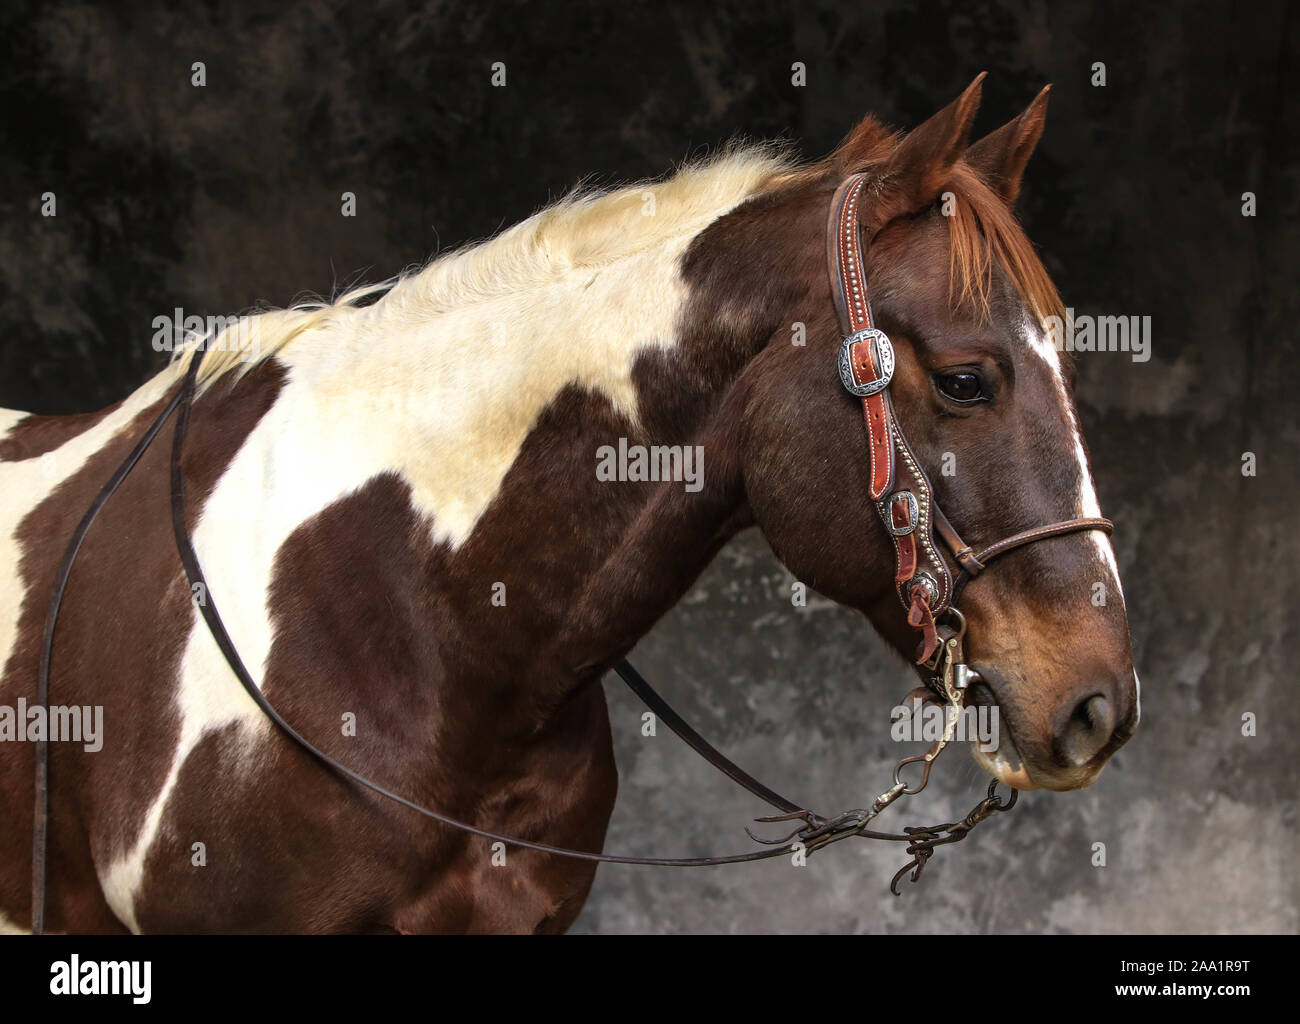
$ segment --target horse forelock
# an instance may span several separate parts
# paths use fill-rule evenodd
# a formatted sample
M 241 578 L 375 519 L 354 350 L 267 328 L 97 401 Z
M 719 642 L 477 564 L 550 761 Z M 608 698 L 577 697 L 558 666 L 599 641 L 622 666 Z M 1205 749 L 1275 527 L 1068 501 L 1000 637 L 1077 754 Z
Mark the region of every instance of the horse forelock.
M 1063 316 L 1063 305 L 1054 283 L 1010 207 L 967 165 L 959 163 L 954 167 L 949 184 L 953 199 L 952 210 L 945 210 L 950 242 L 949 300 L 954 310 L 966 306 L 982 320 L 988 319 L 995 267 L 999 267 L 1039 321 L 1051 316 Z
M 1000 269 L 1039 319 L 1063 313 L 1061 300 L 1033 245 L 1020 226 L 1012 209 L 972 166 L 958 160 L 941 192 L 939 203 L 948 225 L 950 242 L 949 303 L 954 312 L 964 308 L 985 321 L 989 316 L 995 266 Z M 807 174 L 836 182 L 853 173 L 881 174 L 905 136 L 870 116 L 864 118 L 831 156 L 807 168 Z

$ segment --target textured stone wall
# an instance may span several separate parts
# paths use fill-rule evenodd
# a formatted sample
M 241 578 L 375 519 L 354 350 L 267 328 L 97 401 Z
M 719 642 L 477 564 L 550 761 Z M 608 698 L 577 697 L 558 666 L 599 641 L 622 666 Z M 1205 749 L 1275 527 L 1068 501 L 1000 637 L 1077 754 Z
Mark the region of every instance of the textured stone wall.
M 844 843 L 797 870 L 783 861 L 703 872 L 604 867 L 576 931 L 1293 931 L 1297 930 L 1295 629 L 1297 456 L 1297 22 L 1285 5 L 942 5 L 730 2 L 713 6 L 512 5 L 318 4 L 298 13 L 250 3 L 223 14 L 196 2 L 110 12 L 53 0 L 7 6 L 0 19 L 0 405 L 52 412 L 92 409 L 121 397 L 161 363 L 149 344 L 152 318 L 173 308 L 218 315 L 382 277 L 517 220 L 589 174 L 605 182 L 651 175 L 734 134 L 791 137 L 810 157 L 827 151 L 865 111 L 907 128 L 952 98 L 978 70 L 989 70 L 979 131 L 1012 117 L 1046 81 L 1054 84 L 1047 133 L 1031 166 L 1020 212 L 1068 303 L 1083 313 L 1152 317 L 1150 360 L 1117 353 L 1080 356 L 1078 400 L 1104 510 L 1112 517 L 1145 697 L 1142 728 L 1091 789 L 1071 794 L 1037 794 L 933 861 L 922 884 L 893 899 L 884 884 L 902 860 L 896 848 Z M 708 735 L 763 779 L 824 809 L 856 804 L 879 792 L 897 755 L 886 716 L 912 680 L 855 615 L 819 600 L 792 608 L 787 576 L 755 533 L 732 543 L 686 599 L 639 647 L 634 660 Z M 608 686 L 623 783 L 608 848 L 661 855 L 747 850 L 741 823 L 762 810 L 668 735 L 640 737 L 640 705 L 613 679 Z M 893 824 L 953 819 L 976 801 L 982 785 L 962 752 Z M 357 194 L 358 217 L 338 217 L 340 192 Z M 38 215 L 44 191 L 57 193 L 58 218 Z M 507 88 L 490 87 L 492 61 L 507 63 Z M 206 63 L 207 86 L 190 86 L 193 62 Z M 1242 713 L 1257 715 L 1258 735 L 1242 737 Z M 793 62 L 806 64 L 807 85 L 791 85 Z M 1256 193 L 1257 216 L 1241 215 L 1245 191 Z M 1256 454 L 1257 475 L 1242 476 L 1242 453 Z M 1091 865 L 1096 842 L 1106 843 L 1107 866 Z

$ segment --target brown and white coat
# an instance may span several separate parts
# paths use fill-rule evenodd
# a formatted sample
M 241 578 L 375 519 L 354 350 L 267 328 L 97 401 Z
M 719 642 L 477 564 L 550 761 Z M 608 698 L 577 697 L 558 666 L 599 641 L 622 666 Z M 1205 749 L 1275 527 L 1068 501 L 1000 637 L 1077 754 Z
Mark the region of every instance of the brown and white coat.
M 376 301 L 266 314 L 258 326 L 259 358 L 211 357 L 185 455 L 191 533 L 231 635 L 265 695 L 321 749 L 411 799 L 493 830 L 565 846 L 599 850 L 618 786 L 600 676 L 653 626 L 735 531 L 756 524 L 799 579 L 865 614 L 900 651 L 914 645 L 892 587 L 891 546 L 869 503 L 861 414 L 834 376 L 839 335 L 829 295 L 823 234 L 830 195 L 848 172 L 875 170 L 879 185 L 865 214 L 874 312 L 898 351 L 894 404 L 922 461 L 952 453 L 970 471 L 935 480 L 945 509 L 972 542 L 1053 518 L 1099 513 L 1071 395 L 1072 373 L 1040 327 L 1056 294 L 1008 210 L 1042 124 L 1044 98 L 961 160 L 973 110 L 948 108 L 902 142 L 868 118 L 828 160 L 802 167 L 766 148 L 737 148 L 658 183 L 563 201 L 487 242 L 400 280 Z M 104 706 L 105 744 L 98 753 L 52 744 L 49 928 L 55 931 L 561 931 L 574 921 L 595 868 L 518 849 L 496 870 L 487 841 L 450 831 L 339 780 L 277 734 L 236 682 L 196 613 L 170 534 L 166 443 L 152 447 L 94 525 L 72 576 L 53 652 L 54 703 Z M 1115 556 L 1100 532 L 1054 539 L 1007 558 L 1007 570 L 967 592 L 977 661 L 1013 739 L 985 766 L 1018 784 L 1070 789 L 1090 782 L 1136 722 L 1137 696 Z M 0 410 L 0 628 L 0 705 L 33 698 L 50 581 L 76 522 L 179 380 L 179 363 L 101 413 L 53 418 Z M 33 745 L 0 744 L 0 930 L 29 927 Z M 619 440 L 705 446 L 704 488 L 597 480 L 596 450 Z M 982 409 L 950 408 L 932 386 L 933 374 L 956 364 L 980 367 L 992 391 Z M 1080 722 L 1078 708 L 1099 693 L 1110 703 L 1109 722 Z M 963 216 L 945 219 L 934 205 L 951 191 Z M 1087 600 L 1099 580 L 1114 597 L 1104 608 Z

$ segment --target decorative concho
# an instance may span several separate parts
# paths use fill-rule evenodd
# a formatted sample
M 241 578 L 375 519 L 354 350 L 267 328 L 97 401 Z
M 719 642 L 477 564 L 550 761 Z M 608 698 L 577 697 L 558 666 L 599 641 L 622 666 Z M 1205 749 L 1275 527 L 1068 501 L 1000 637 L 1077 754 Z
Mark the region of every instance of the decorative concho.
M 927 572 L 918 572 L 904 585 L 910 602 L 911 592 L 918 586 L 923 587 L 928 591 L 931 605 L 935 602 L 940 592 L 937 580 Z
M 889 338 L 880 330 L 871 327 L 857 331 L 843 340 L 837 364 L 843 386 L 851 393 L 860 397 L 868 397 L 885 389 L 890 383 L 894 370 L 894 353 Z M 854 344 L 870 339 L 874 360 L 880 371 L 881 377 L 860 385 L 855 378 L 851 360 L 851 350 Z

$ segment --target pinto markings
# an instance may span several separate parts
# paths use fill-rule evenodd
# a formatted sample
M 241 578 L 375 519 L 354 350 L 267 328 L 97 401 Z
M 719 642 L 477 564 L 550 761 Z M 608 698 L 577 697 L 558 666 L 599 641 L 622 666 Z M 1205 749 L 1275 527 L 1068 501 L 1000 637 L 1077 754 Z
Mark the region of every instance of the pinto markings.
M 6 665 L 14 652 L 21 609 L 26 595 L 18 568 L 23 553 L 16 534 L 22 521 L 61 484 L 79 471 L 88 459 L 166 392 L 169 383 L 155 379 L 146 384 L 105 418 L 85 431 L 75 435 L 56 448 L 37 457 L 0 462 L 0 564 L 14 569 L 0 576 L 0 682 L 4 681 Z M 14 428 L 30 414 L 11 410 L 0 410 L 0 426 L 4 439 L 16 433 Z
M 192 538 L 224 622 L 252 677 L 261 682 L 274 639 L 267 605 L 277 554 L 297 527 L 382 474 L 393 474 L 410 487 L 412 506 L 432 524 L 431 542 L 457 548 L 471 535 L 545 408 L 572 385 L 599 396 L 634 423 L 639 419 L 633 368 L 645 350 L 672 350 L 686 293 L 677 267 L 697 231 L 741 201 L 752 184 L 747 163 L 729 188 L 715 188 L 714 205 L 662 212 L 672 232 L 651 231 L 655 245 L 617 254 L 610 263 L 565 256 L 562 232 L 551 231 L 549 248 L 533 269 L 546 286 L 495 291 L 462 305 L 437 295 L 426 275 L 448 287 L 458 261 L 484 258 L 476 249 L 401 282 L 373 306 L 337 310 L 290 346 L 262 348 L 288 369 L 283 391 L 243 444 L 206 501 Z M 181 731 L 167 776 L 129 850 L 101 872 L 102 887 L 112 911 L 133 930 L 138 930 L 136 901 L 144 886 L 148 856 L 166 825 L 167 808 L 188 757 L 209 732 L 237 723 L 250 758 L 274 729 L 231 673 L 214 640 L 192 612 L 175 698 Z M 518 250 L 529 221 L 480 248 L 507 270 L 530 253 Z M 616 192 L 591 202 L 608 207 L 608 217 L 624 217 L 632 197 Z

